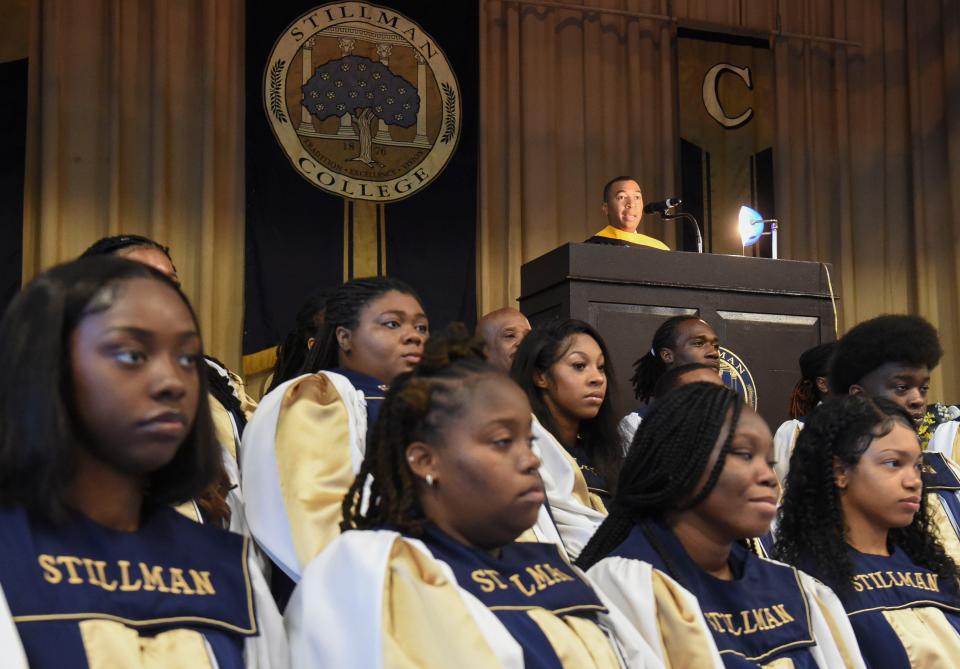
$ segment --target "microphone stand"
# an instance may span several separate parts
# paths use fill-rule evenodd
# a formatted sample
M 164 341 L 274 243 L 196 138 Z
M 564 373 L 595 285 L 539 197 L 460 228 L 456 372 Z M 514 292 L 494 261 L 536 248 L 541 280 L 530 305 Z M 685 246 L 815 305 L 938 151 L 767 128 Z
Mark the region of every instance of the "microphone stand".
M 668 220 L 685 219 L 693 223 L 693 227 L 696 233 L 697 247 L 697 252 L 701 254 L 703 253 L 703 240 L 699 224 L 695 217 L 688 213 L 680 212 L 682 213 L 669 214 L 666 212 L 660 212 L 662 219 Z

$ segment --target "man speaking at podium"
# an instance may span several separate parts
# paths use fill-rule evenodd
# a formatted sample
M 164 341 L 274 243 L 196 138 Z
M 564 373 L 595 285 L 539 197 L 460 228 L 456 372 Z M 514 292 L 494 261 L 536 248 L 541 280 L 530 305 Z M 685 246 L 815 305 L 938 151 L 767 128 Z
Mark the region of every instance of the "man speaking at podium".
M 618 176 L 605 185 L 601 210 L 607 220 L 608 225 L 585 242 L 610 245 L 651 247 L 662 250 L 670 250 L 668 246 L 658 239 L 636 232 L 642 216 L 644 205 L 642 193 L 638 182 L 630 176 Z

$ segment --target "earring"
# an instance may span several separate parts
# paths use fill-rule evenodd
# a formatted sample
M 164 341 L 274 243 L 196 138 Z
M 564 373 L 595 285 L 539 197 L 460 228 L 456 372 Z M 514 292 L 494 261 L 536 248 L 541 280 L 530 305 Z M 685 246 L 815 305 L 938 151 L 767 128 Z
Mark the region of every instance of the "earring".
M 426 482 L 428 486 L 433 487 L 434 483 L 434 479 L 432 475 L 428 473 L 425 477 Z

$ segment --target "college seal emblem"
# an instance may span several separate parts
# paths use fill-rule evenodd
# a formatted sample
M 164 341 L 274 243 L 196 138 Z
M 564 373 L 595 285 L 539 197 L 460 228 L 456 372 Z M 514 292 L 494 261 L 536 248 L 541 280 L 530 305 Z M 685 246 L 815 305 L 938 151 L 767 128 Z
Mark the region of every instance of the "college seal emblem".
M 399 200 L 417 193 L 439 175 L 453 154 L 461 132 L 462 101 L 459 85 L 447 59 L 437 43 L 416 24 L 395 10 L 363 2 L 336 2 L 315 7 L 294 20 L 277 39 L 265 68 L 262 91 L 265 111 L 274 134 L 294 168 L 313 185 L 338 196 L 381 203 Z
M 720 346 L 719 352 L 720 358 L 720 367 L 719 371 L 721 378 L 725 385 L 738 393 L 751 408 L 757 410 L 758 401 L 756 385 L 752 374 L 742 359 L 729 349 Z

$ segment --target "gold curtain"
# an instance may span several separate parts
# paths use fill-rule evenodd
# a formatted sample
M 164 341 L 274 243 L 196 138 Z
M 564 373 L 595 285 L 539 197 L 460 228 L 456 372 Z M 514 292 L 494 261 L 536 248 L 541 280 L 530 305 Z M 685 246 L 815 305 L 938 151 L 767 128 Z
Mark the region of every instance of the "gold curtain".
M 934 397 L 960 402 L 960 324 L 960 308 L 956 297 L 960 268 L 960 57 L 960 3 L 904 0 L 789 0 L 565 0 L 568 4 L 671 17 L 679 24 L 764 35 L 782 31 L 772 39 L 776 73 L 775 171 L 776 210 L 781 223 L 781 257 L 832 263 L 841 300 L 840 331 L 880 313 L 909 312 L 924 315 L 938 327 L 947 354 L 934 378 Z M 637 174 L 647 201 L 673 195 L 679 183 L 675 138 L 674 22 L 498 0 L 481 1 L 481 191 L 478 270 L 481 312 L 511 304 L 520 293 L 519 265 L 563 243 L 582 240 L 601 226 L 599 190 L 607 179 L 620 173 Z M 674 245 L 671 234 L 643 220 L 644 229 Z M 812 35 L 853 42 L 860 46 L 803 39 L 796 35 Z
M 243 301 L 244 200 L 243 112 L 244 108 L 244 4 L 236 0 L 142 0 L 35 0 L 31 27 L 23 268 L 25 281 L 49 265 L 74 258 L 99 237 L 122 233 L 143 234 L 169 245 L 186 293 L 190 296 L 202 324 L 206 349 L 235 370 L 240 366 Z

